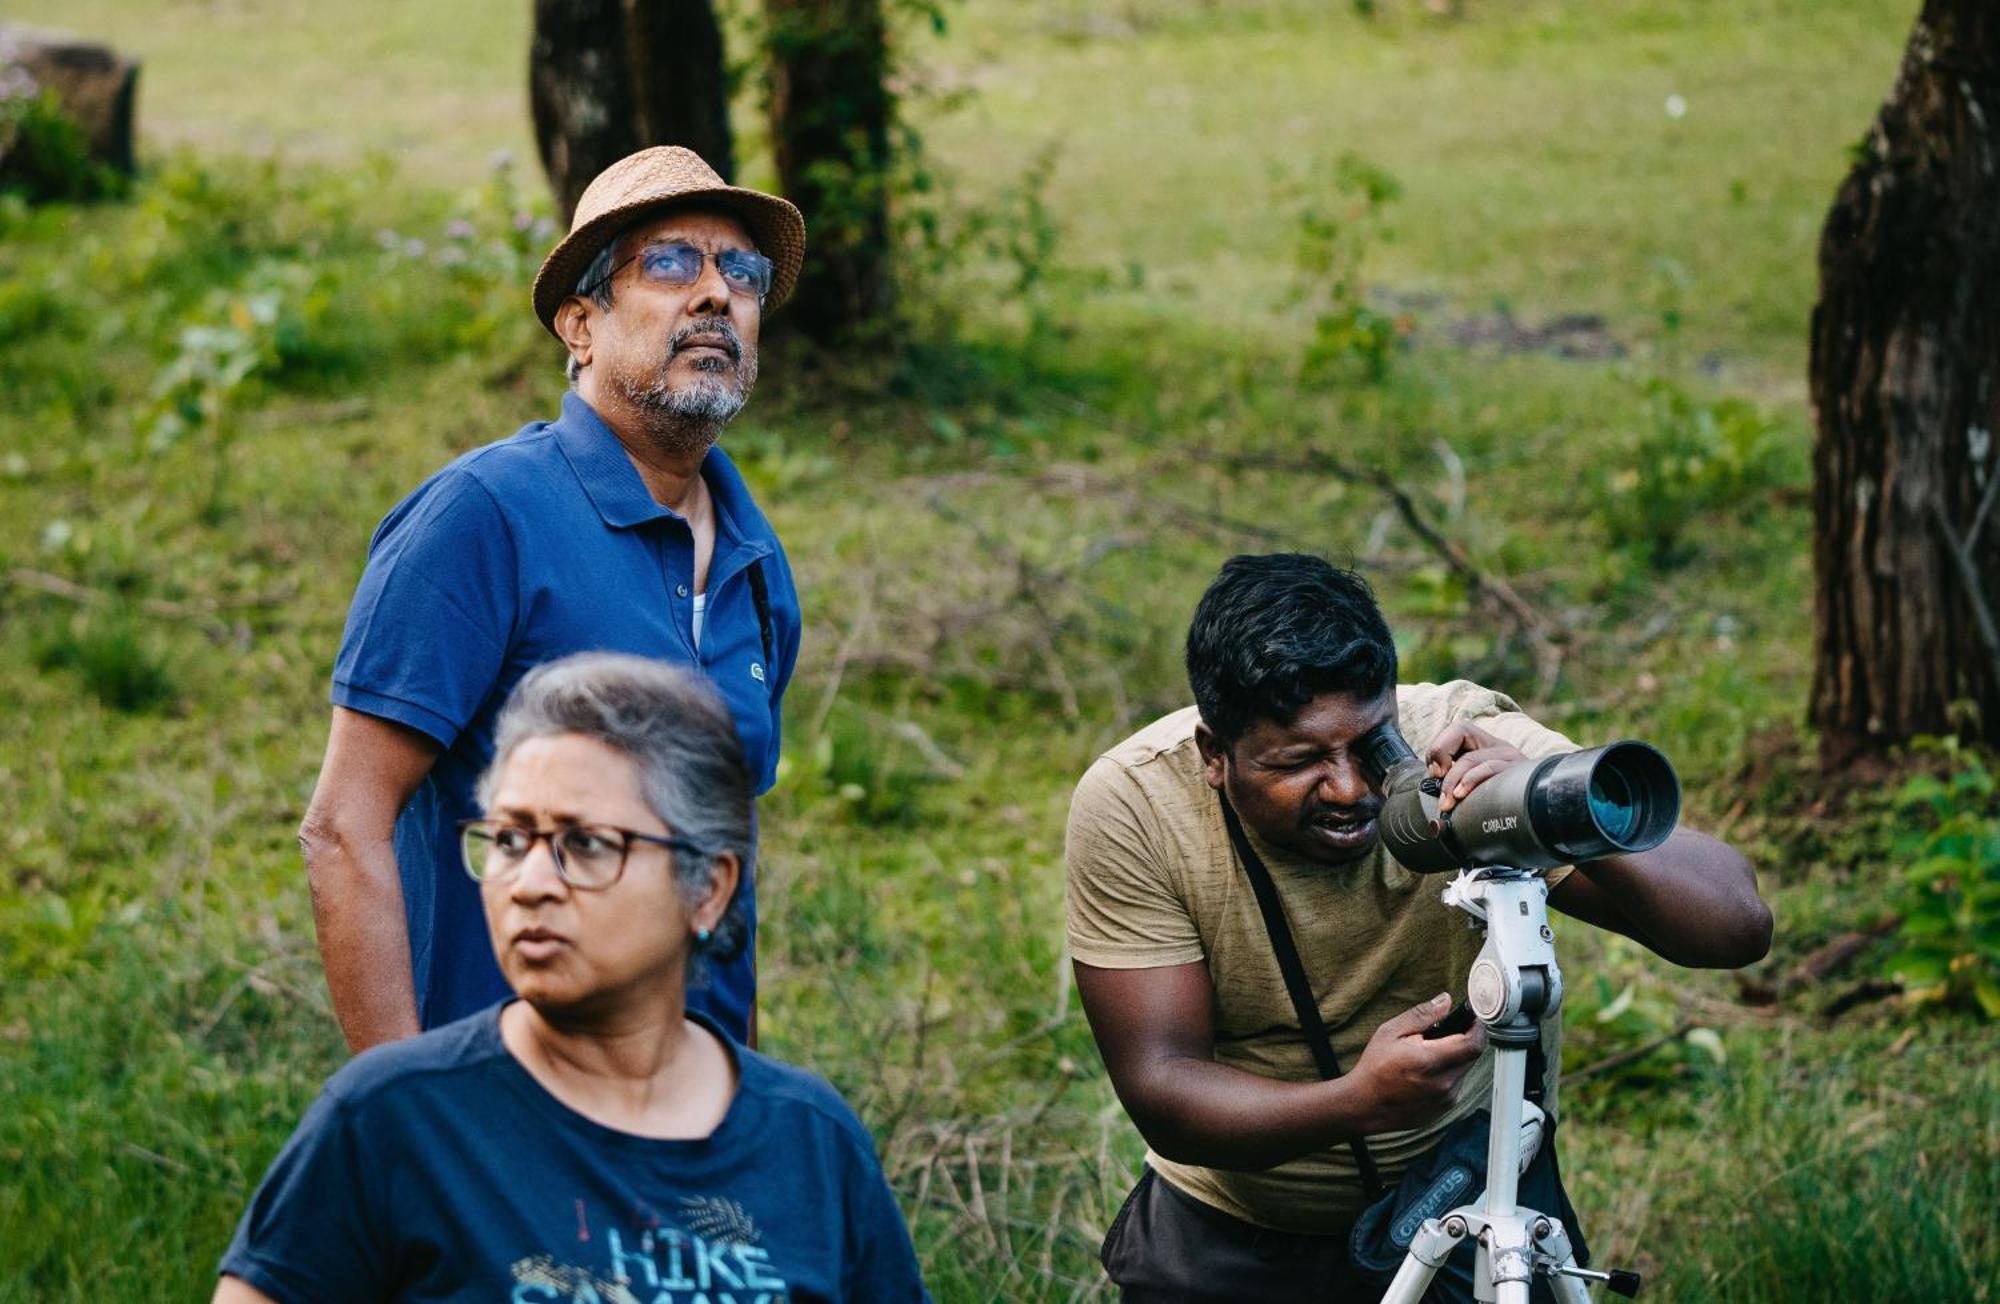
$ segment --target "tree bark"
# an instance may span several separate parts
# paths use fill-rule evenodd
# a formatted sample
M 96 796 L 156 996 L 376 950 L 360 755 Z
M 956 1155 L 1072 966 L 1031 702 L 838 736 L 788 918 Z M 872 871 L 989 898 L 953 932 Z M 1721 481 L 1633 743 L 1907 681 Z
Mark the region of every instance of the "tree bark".
M 710 0 L 536 0 L 530 71 L 531 107 L 541 159 L 565 225 L 585 187 L 606 167 L 638 149 L 656 145 L 681 145 L 697 151 L 726 181 L 735 174 L 722 37 Z
M 1925 0 L 1894 88 L 1867 136 L 1829 214 L 1820 245 L 1821 297 L 1812 317 L 1810 390 L 1817 431 L 1814 459 L 1815 673 L 1810 710 L 1828 767 L 1842 767 L 1919 734 L 1951 732 L 2000 744 L 2000 506 L 2000 467 L 1993 436 L 2000 420 L 2000 139 L 2000 7 L 1991 0 Z
M 769 48 L 769 121 L 781 191 L 804 213 L 810 234 L 805 265 L 787 317 L 802 334 L 822 344 L 836 344 L 884 317 L 891 303 L 889 197 L 894 97 L 887 84 L 889 57 L 881 0 L 766 0 Z

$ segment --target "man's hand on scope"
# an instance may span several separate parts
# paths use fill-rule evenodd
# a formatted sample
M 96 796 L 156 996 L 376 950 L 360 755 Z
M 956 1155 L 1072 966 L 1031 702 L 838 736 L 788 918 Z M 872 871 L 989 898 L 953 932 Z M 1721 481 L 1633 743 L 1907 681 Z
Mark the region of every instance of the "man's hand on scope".
M 1485 1026 L 1475 1023 L 1467 1032 L 1426 1040 L 1423 1032 L 1450 1009 L 1450 996 L 1442 994 L 1384 1022 L 1374 1033 L 1350 1075 L 1374 1103 L 1374 1111 L 1366 1121 L 1367 1133 L 1411 1129 L 1433 1121 L 1449 1105 L 1454 1087 L 1480 1055 L 1486 1043 Z
M 1437 735 L 1425 755 L 1430 774 L 1442 778 L 1439 806 L 1440 812 L 1447 812 L 1482 783 L 1513 764 L 1529 758 L 1519 749 L 1470 723 L 1461 721 L 1449 725 Z

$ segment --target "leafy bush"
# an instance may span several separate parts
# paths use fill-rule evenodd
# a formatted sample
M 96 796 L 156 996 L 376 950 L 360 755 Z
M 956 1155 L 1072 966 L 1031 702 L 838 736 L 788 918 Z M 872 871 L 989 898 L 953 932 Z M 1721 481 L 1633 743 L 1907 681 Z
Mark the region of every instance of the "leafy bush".
M 1373 384 L 1385 380 L 1395 355 L 1406 347 L 1411 328 L 1409 320 L 1370 305 L 1363 270 L 1370 248 L 1394 235 L 1386 220 L 1387 209 L 1401 196 L 1401 185 L 1390 172 L 1352 153 L 1346 153 L 1316 180 L 1299 216 L 1298 264 L 1300 275 L 1299 297 L 1313 316 L 1313 337 L 1302 359 L 1299 378 L 1307 384 L 1357 379 Z
M 1994 776 L 1979 754 L 1947 739 L 1925 747 L 1942 755 L 1948 764 L 1944 774 L 1921 774 L 1908 780 L 1898 795 L 1898 805 L 1924 825 L 1907 831 L 1897 845 L 1901 883 L 1898 904 L 1903 916 L 1898 937 L 1903 946 L 1885 962 L 1885 970 L 1904 984 L 1906 1001 L 1977 1009 L 1988 1019 L 2000 1019 L 2000 809 Z
M 53 92 L 35 90 L 32 81 L 20 77 L 19 68 L 6 70 L 16 76 L 12 82 L 0 72 L 0 193 L 12 193 L 33 204 L 53 200 L 84 200 L 115 194 L 122 189 L 123 179 L 116 171 L 93 160 L 81 131 L 61 106 Z
M 908 826 L 916 820 L 923 790 L 931 780 L 906 740 L 898 736 L 887 721 L 844 711 L 833 714 L 807 751 L 805 767 L 795 773 L 789 763 L 783 766 L 786 776 L 806 799 L 827 803 L 823 808 L 863 827 Z
M 1643 412 L 1639 431 L 1620 465 L 1609 473 L 1598 496 L 1597 514 L 1613 545 L 1640 552 L 1651 567 L 1665 570 L 1691 557 L 1690 529 L 1709 512 L 1742 508 L 1791 476 L 1792 470 L 1778 422 L 1741 398 L 1701 399 L 1676 381 L 1655 376 L 1640 383 Z
M 1635 1088 L 1670 1087 L 1690 1076 L 1725 1066 L 1728 1057 L 1718 1030 L 1693 1024 L 1679 1003 L 1680 992 L 1656 981 L 1650 961 L 1641 946 L 1624 938 L 1607 937 L 1602 957 L 1565 967 L 1564 1024 L 1564 1066 L 1572 1073 L 1596 1064 L 1602 1082 L 1582 1089 L 1599 1097 L 1600 1108 L 1631 1105 Z
M 173 675 L 133 618 L 123 617 L 103 620 L 80 619 L 61 628 L 39 643 L 35 655 L 39 669 L 60 670 L 74 671 L 103 703 L 122 712 L 137 713 L 159 709 L 171 703 L 178 691 Z

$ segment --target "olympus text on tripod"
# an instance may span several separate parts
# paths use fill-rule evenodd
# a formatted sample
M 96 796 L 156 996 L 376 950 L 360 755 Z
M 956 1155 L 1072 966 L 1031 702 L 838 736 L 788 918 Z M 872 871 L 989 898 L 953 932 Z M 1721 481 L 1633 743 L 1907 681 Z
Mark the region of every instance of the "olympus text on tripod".
M 1384 845 L 1399 863 L 1418 873 L 1446 872 L 1477 865 L 1504 865 L 1527 869 L 1546 869 L 1610 855 L 1650 850 L 1665 840 L 1678 822 L 1681 786 L 1665 755 L 1644 742 L 1625 741 L 1512 765 L 1481 785 L 1446 813 L 1439 810 L 1440 785 L 1391 723 L 1384 723 L 1359 741 L 1360 760 L 1384 795 L 1379 824 Z

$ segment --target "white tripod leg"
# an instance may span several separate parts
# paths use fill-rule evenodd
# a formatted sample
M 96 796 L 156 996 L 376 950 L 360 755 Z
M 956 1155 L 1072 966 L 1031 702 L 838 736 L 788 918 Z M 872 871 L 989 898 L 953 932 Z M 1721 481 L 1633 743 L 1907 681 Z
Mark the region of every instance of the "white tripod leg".
M 1413 1238 L 1402 1264 L 1383 1297 L 1382 1304 L 1418 1304 L 1439 1268 L 1444 1264 L 1465 1232 L 1464 1223 L 1453 1220 L 1458 1232 L 1453 1236 L 1438 1219 L 1427 1219 Z

